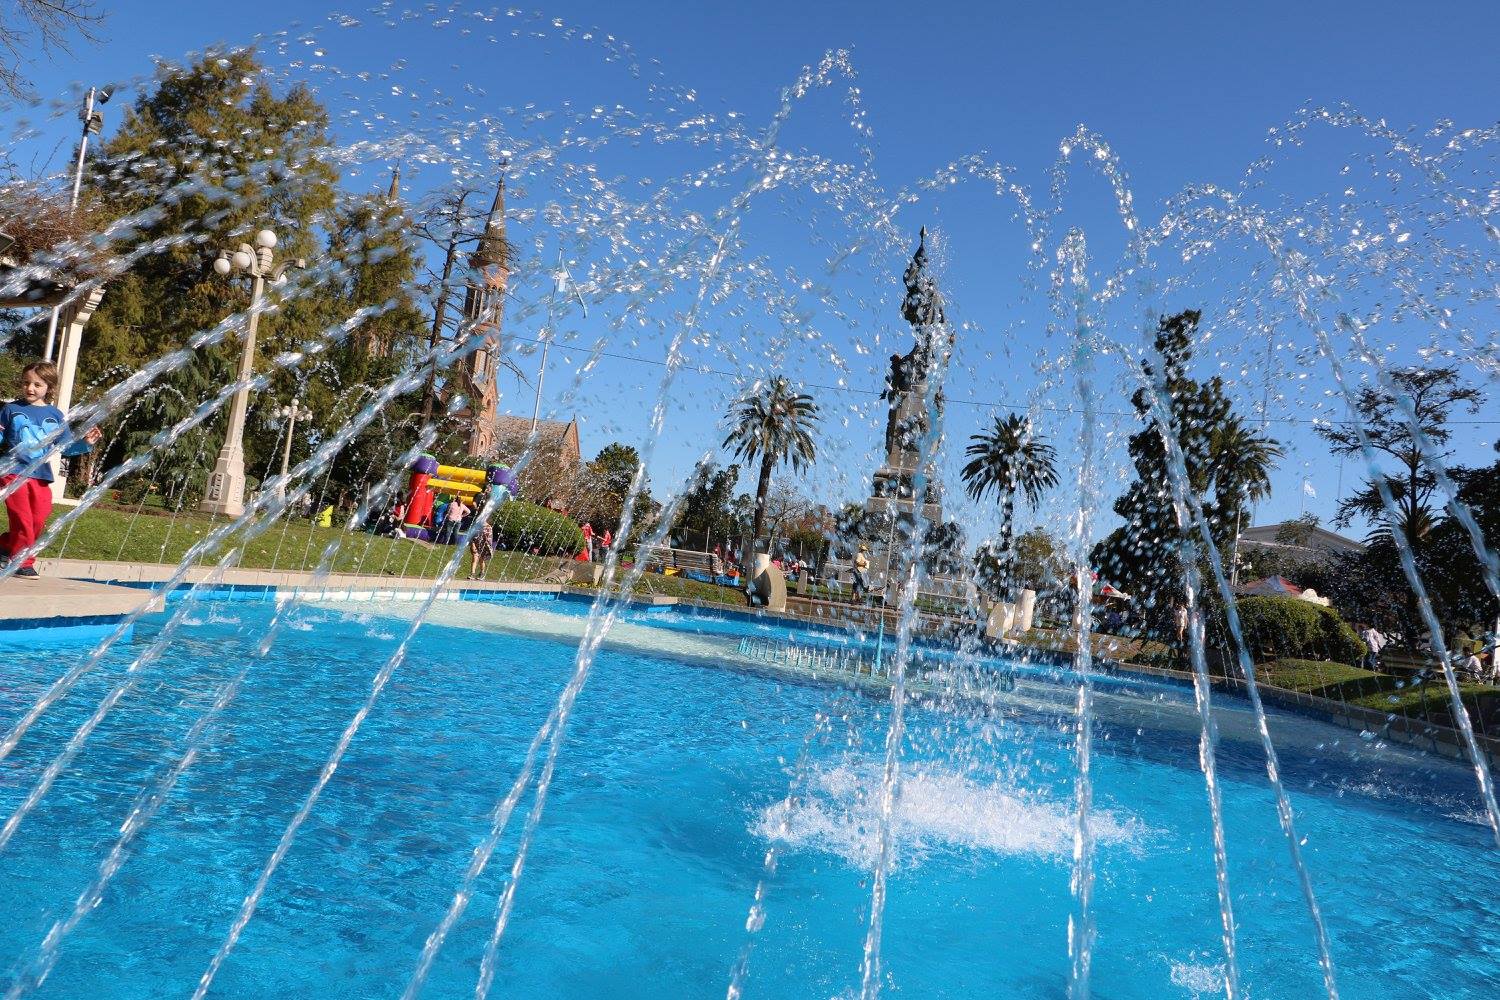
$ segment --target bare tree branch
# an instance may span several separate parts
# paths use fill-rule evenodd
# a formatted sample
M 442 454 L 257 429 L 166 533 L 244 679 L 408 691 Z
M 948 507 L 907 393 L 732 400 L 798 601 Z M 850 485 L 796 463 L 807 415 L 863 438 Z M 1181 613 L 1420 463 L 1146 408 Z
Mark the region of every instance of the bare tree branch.
M 91 42 L 98 41 L 94 31 L 102 24 L 104 16 L 98 9 L 96 0 L 9 0 L 0 11 L 0 97 L 23 100 L 31 96 L 23 68 L 34 56 L 55 51 L 70 52 L 69 43 L 75 35 Z

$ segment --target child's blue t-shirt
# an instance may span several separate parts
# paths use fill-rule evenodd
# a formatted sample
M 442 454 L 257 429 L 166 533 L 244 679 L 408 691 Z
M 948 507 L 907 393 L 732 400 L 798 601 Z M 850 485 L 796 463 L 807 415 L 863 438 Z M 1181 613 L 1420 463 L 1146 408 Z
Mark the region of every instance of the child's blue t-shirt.
M 92 449 L 88 442 L 74 440 L 70 432 L 66 430 L 66 418 L 57 407 L 46 404 L 30 404 L 15 400 L 0 405 L 0 461 L 11 468 L 4 469 L 4 474 L 21 474 L 38 460 L 60 450 L 67 457 L 86 453 Z M 50 459 L 37 465 L 27 474 L 32 478 L 51 483 L 55 477 Z M 57 432 L 62 427 L 64 432 L 48 445 L 42 443 Z

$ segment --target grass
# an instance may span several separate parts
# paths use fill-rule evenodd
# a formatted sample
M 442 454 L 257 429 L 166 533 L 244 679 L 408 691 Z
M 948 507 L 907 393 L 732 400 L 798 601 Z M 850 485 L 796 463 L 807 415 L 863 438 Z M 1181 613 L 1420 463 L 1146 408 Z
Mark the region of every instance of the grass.
M 248 544 L 237 563 L 240 568 L 289 571 L 315 571 L 327 545 L 338 541 L 331 572 L 434 579 L 453 555 L 453 548 L 319 526 L 307 520 L 295 517 L 280 519 Z M 45 557 L 178 565 L 191 547 L 226 522 L 222 518 L 189 511 L 173 514 L 149 503 L 140 509 L 105 504 L 90 508 L 43 553 Z M 744 607 L 742 591 L 672 576 L 645 574 L 636 590 L 638 594 L 667 596 Z M 556 575 L 565 562 L 561 557 L 539 557 L 520 552 L 498 551 L 490 563 L 484 580 L 532 582 Z M 199 556 L 197 565 L 213 566 L 226 551 L 219 546 Z M 469 561 L 465 551 L 455 577 L 467 580 Z M 54 520 L 67 513 L 67 508 L 57 508 Z
M 1451 717 L 1451 699 L 1446 683 L 1438 678 L 1395 690 L 1389 690 L 1350 699 L 1349 704 L 1391 714 L 1400 714 L 1428 719 L 1446 724 Z M 1459 686 L 1461 699 L 1473 717 L 1482 699 L 1488 700 L 1500 696 L 1500 688 L 1474 682 L 1461 682 Z
M 1439 677 L 1401 687 L 1401 678 L 1341 663 L 1291 659 L 1282 659 L 1258 666 L 1257 673 L 1262 681 L 1276 686 L 1390 714 L 1424 718 L 1443 725 L 1451 724 L 1451 701 L 1446 685 Z M 1471 716 L 1477 720 L 1484 702 L 1491 702 L 1500 695 L 1499 687 L 1472 682 L 1460 682 L 1460 695 Z
M 1092 632 L 1090 636 L 1093 657 L 1122 662 L 1147 662 L 1168 656 L 1169 649 L 1163 644 L 1149 640 Z M 1024 633 L 1011 637 L 1013 641 L 1043 649 L 1071 654 L 1078 652 L 1077 634 L 1070 630 L 1034 627 Z
M 1368 670 L 1342 663 L 1289 658 L 1257 666 L 1257 676 L 1261 680 L 1279 687 L 1300 692 L 1315 693 L 1329 686 L 1344 684 L 1348 682 L 1372 681 L 1383 676 Z
M 330 570 L 337 573 L 436 578 L 453 554 L 453 548 L 319 526 L 302 518 L 282 518 L 248 543 L 236 564 L 239 568 L 292 571 L 315 570 L 327 545 L 339 542 Z M 174 515 L 148 506 L 140 510 L 103 505 L 88 509 L 43 552 L 44 557 L 179 565 L 193 546 L 225 523 L 224 518 L 186 511 Z M 561 560 L 500 551 L 491 562 L 485 579 L 529 581 L 556 571 Z M 216 546 L 196 559 L 198 565 L 214 566 L 227 550 Z M 462 580 L 468 573 L 468 553 L 464 553 L 456 576 Z M 65 507 L 54 512 L 54 521 L 68 513 Z

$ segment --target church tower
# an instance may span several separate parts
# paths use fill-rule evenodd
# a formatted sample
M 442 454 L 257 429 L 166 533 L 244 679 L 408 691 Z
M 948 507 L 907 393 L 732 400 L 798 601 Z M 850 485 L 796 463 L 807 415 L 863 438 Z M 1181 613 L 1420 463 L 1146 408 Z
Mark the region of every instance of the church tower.
M 487 459 L 495 452 L 498 393 L 496 362 L 510 264 L 510 246 L 506 238 L 504 176 L 502 172 L 483 233 L 475 250 L 468 260 L 471 272 L 467 285 L 464 310 L 465 323 L 471 324 L 471 336 L 483 336 L 483 344 L 460 360 L 456 382 L 468 403 L 464 415 L 468 422 L 468 454 Z

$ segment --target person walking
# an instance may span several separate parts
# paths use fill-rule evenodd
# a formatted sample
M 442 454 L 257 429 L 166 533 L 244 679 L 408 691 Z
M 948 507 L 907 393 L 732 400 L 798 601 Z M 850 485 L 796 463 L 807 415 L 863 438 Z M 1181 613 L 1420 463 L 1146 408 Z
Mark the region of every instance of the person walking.
M 868 556 L 868 546 L 862 542 L 859 546 L 853 561 L 852 582 L 852 592 L 855 600 L 860 600 L 867 596 L 869 591 L 867 576 L 870 564 Z
M 1364 642 L 1368 650 L 1365 660 L 1365 668 L 1375 672 L 1380 672 L 1381 663 L 1380 652 L 1387 643 L 1386 637 L 1371 625 L 1367 625 L 1365 629 L 1359 634 L 1360 639 Z
M 470 537 L 471 570 L 469 576 L 470 580 L 483 579 L 487 573 L 487 566 L 495 551 L 494 528 L 487 518 L 476 527 Z
M 9 562 L 25 556 L 13 574 L 19 579 L 35 579 L 39 575 L 34 566 L 35 553 L 29 551 L 41 536 L 52 508 L 53 453 L 69 457 L 88 453 L 101 436 L 97 426 L 77 439 L 67 430 L 66 416 L 50 402 L 58 382 L 57 367 L 48 361 L 27 365 L 21 373 L 18 398 L 0 406 L 0 457 L 8 458 L 16 471 L 0 477 L 0 487 L 13 487 L 5 502 L 9 528 L 0 538 L 0 554 Z

